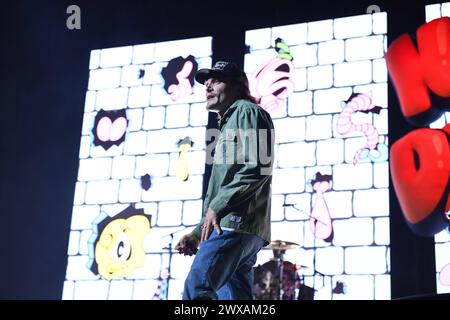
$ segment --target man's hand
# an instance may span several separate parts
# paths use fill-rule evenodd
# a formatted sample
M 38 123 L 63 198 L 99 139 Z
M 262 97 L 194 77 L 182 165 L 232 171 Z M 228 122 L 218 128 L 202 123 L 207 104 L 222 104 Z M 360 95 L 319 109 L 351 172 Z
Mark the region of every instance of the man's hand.
M 203 223 L 201 236 L 200 243 L 206 241 L 209 237 L 211 233 L 213 228 L 217 230 L 216 231 L 219 235 L 222 234 L 222 231 L 219 224 L 220 222 L 221 221 L 217 218 L 217 214 L 210 208 L 209 207 Z
M 175 247 L 175 250 L 178 250 L 180 254 L 188 255 L 191 256 L 195 254 L 196 254 L 198 246 L 200 241 L 197 236 L 194 236 L 196 235 L 189 233 L 191 234 L 184 235 L 179 241 Z

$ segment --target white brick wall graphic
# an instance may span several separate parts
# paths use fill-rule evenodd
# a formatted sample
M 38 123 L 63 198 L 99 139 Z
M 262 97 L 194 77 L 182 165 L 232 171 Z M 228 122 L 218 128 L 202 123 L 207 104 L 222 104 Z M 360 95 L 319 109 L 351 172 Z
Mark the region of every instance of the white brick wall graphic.
M 245 70 L 248 74 L 253 91 L 274 119 L 276 141 L 272 212 L 272 240 L 282 240 L 298 243 L 300 248 L 286 251 L 286 259 L 302 267 L 296 271 L 306 286 L 316 289 L 315 299 L 390 299 L 389 222 L 389 189 L 387 122 L 387 72 L 383 57 L 386 49 L 387 13 L 377 13 L 246 31 L 246 43 L 250 51 L 245 56 Z M 267 263 L 273 252 L 264 249 L 258 256 L 257 265 Z M 290 55 L 280 56 L 279 39 L 283 39 L 283 52 Z M 317 179 L 318 174 L 329 179 Z
M 160 299 L 181 299 L 184 280 L 192 262 L 190 258 L 170 256 L 168 248 L 200 221 L 202 206 L 202 188 L 206 153 L 205 134 L 208 117 L 204 102 L 204 88 L 193 81 L 194 70 L 211 66 L 211 36 L 177 41 L 93 50 L 89 65 L 89 79 L 86 97 L 81 139 L 79 168 L 75 191 L 68 251 L 68 261 L 63 293 L 63 299 L 131 299 L 150 300 L 156 297 Z M 92 225 L 100 216 L 114 221 L 114 217 L 130 205 L 151 217 L 151 229 L 141 244 L 145 254 L 141 265 L 125 275 L 106 279 L 100 274 L 95 274 L 86 266 L 95 248 L 89 242 L 95 230 Z M 168 289 L 155 297 L 163 269 L 170 267 L 172 275 Z M 188 136 L 193 145 L 182 153 L 184 180 L 177 177 L 181 150 L 178 143 Z M 118 250 L 125 251 L 127 243 L 119 241 Z M 141 178 L 146 176 L 148 187 L 144 189 Z
M 435 237 L 436 272 L 436 277 L 437 293 L 450 293 L 450 230 L 445 229 L 438 233 Z M 445 16 L 450 17 L 450 1 L 445 3 L 429 5 L 425 6 L 426 22 Z M 430 128 L 440 129 L 450 122 L 450 112 L 446 112 L 438 119 L 430 124 Z

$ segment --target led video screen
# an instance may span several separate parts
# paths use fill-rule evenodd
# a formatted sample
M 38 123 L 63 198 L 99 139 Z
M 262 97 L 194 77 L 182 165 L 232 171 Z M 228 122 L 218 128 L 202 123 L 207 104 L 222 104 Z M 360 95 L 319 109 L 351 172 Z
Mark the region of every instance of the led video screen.
M 245 38 L 248 51 L 244 58 L 244 67 L 249 77 L 251 93 L 272 116 L 275 127 L 275 162 L 272 189 L 272 240 L 287 243 L 284 258 L 285 298 L 326 300 L 335 299 L 390 299 L 389 196 L 387 73 L 383 56 L 387 45 L 387 29 L 386 12 L 250 30 Z M 202 209 L 202 188 L 205 171 L 207 114 L 203 87 L 192 80 L 195 70 L 212 66 L 211 37 L 92 50 L 79 154 L 80 160 L 74 198 L 63 299 L 181 299 L 184 281 L 193 258 L 175 254 L 173 247 L 180 237 L 191 230 L 200 221 Z M 259 254 L 255 269 L 255 288 L 261 288 L 278 269 L 268 268 L 274 252 L 264 248 Z M 255 299 L 267 298 L 262 291 L 255 290 Z
M 137 299 L 141 300 L 164 299 L 180 299 L 191 258 L 174 254 L 173 248 L 180 237 L 191 230 L 201 219 L 203 177 L 205 170 L 205 133 L 208 120 L 203 86 L 194 83 L 194 74 L 198 69 L 212 66 L 211 36 L 182 40 L 91 50 L 88 88 L 86 94 L 79 155 L 79 167 L 75 190 L 69 241 L 67 269 L 62 299 Z
M 272 226 L 272 241 L 289 242 L 284 258 L 284 272 L 299 280 L 296 285 L 286 280 L 284 292 L 295 291 L 295 299 L 312 298 L 306 292 L 311 292 L 315 300 L 364 299 L 390 299 L 390 273 L 388 125 L 387 72 L 384 57 L 387 45 L 387 17 L 385 12 L 250 30 L 246 32 L 245 70 L 249 76 L 251 93 L 272 116 L 275 127 L 275 164 L 273 177 Z M 270 272 L 271 261 L 275 258 L 272 250 L 262 250 L 258 257 L 255 277 L 261 282 L 266 281 Z
M 445 293 L 450 293 L 450 230 L 447 228 L 435 235 L 436 276 L 436 286 L 438 294 Z M 450 2 L 445 3 L 429 5 L 425 7 L 426 18 L 426 22 L 442 17 L 446 16 L 450 17 Z M 440 129 L 450 122 L 450 112 L 446 112 L 438 119 L 429 125 L 431 128 Z

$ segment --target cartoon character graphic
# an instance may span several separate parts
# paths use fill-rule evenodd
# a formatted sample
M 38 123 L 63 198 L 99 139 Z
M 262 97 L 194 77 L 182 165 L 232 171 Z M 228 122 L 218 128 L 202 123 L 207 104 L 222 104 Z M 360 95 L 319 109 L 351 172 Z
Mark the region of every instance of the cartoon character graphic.
M 108 111 L 101 109 L 95 117 L 94 126 L 92 131 L 94 136 L 93 144 L 97 146 L 102 146 L 106 150 L 115 145 L 119 146 L 125 139 L 125 135 L 128 122 L 126 115 L 125 109 L 118 110 Z
M 146 175 L 141 176 L 141 187 L 146 191 L 148 191 L 151 187 L 152 183 L 151 180 L 151 176 L 148 174 L 144 174 Z
M 338 134 L 345 135 L 359 131 L 365 135 L 367 139 L 366 144 L 355 153 L 353 161 L 353 164 L 358 163 L 360 159 L 367 157 L 374 161 L 383 161 L 387 160 L 388 152 L 388 147 L 384 144 L 379 144 L 379 136 L 378 131 L 372 123 L 354 124 L 351 117 L 354 112 L 376 113 L 380 112 L 381 108 L 372 104 L 372 93 L 370 90 L 369 92 L 352 94 L 348 100 L 344 102 L 343 109 L 339 116 L 336 127 Z
M 178 142 L 179 150 L 180 148 L 179 155 L 179 156 L 176 167 L 176 176 L 183 181 L 187 181 L 189 177 L 188 165 L 187 154 L 193 145 L 191 138 L 186 136 L 186 137 Z
M 311 213 L 310 218 L 310 225 L 311 231 L 314 235 L 314 236 L 327 242 L 331 242 L 334 234 L 333 231 L 332 221 L 328 207 L 324 197 L 325 192 L 331 189 L 332 175 L 323 175 L 319 172 L 317 172 L 314 178 L 311 182 L 313 189 L 316 193 L 316 201 Z
M 440 283 L 446 286 L 450 286 L 450 263 L 447 263 L 440 271 L 439 275 L 439 279 Z
M 112 218 L 102 212 L 93 223 L 93 232 L 91 237 L 88 242 L 89 254 L 89 260 L 87 266 L 94 274 L 99 274 L 108 281 L 114 278 L 129 276 L 135 269 L 144 265 L 145 253 L 142 245 L 144 238 L 150 231 L 150 222 L 151 216 L 144 214 L 144 209 L 136 209 L 132 206 L 130 206 Z
M 346 284 L 340 281 L 337 281 L 334 288 L 332 289 L 332 293 L 335 294 L 345 294 L 346 290 Z
M 198 68 L 198 65 L 195 59 L 192 55 L 190 55 L 185 59 L 180 56 L 169 61 L 168 65 L 162 69 L 161 74 L 165 82 L 164 87 L 167 92 L 170 96 L 173 101 L 175 101 L 188 95 L 193 93 L 192 88 L 194 84 L 194 76 Z
M 251 95 L 256 99 L 260 106 L 269 112 L 272 112 L 280 108 L 284 100 L 294 89 L 294 83 L 289 79 L 292 75 L 295 69 L 292 62 L 293 58 L 290 53 L 289 47 L 284 43 L 282 39 L 278 38 L 275 41 L 275 47 L 278 53 L 278 55 L 274 58 L 261 65 L 253 74 L 249 82 Z
M 154 294 L 152 300 L 167 300 L 168 298 L 168 280 L 170 277 L 170 273 L 168 268 L 165 268 L 161 271 L 160 276 L 158 279 L 158 284 Z

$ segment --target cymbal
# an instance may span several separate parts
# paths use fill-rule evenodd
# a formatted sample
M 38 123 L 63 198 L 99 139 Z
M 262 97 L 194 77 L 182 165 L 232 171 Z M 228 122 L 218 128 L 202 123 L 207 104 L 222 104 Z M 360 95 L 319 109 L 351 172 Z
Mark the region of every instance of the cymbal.
M 292 242 L 284 241 L 280 240 L 277 240 L 270 242 L 271 243 L 267 246 L 265 247 L 268 249 L 279 250 L 283 250 L 292 249 L 300 247 L 300 245 L 296 243 Z

